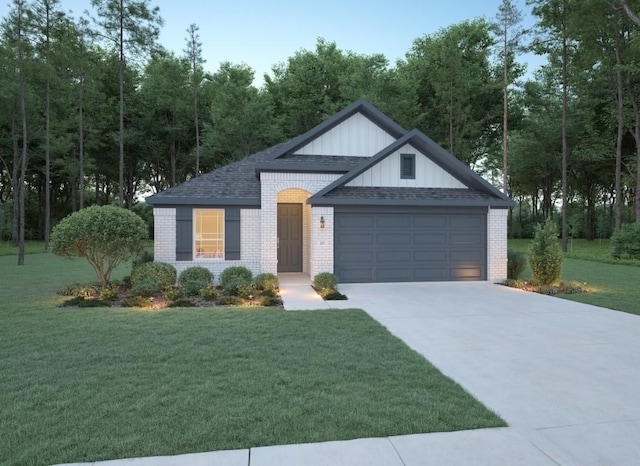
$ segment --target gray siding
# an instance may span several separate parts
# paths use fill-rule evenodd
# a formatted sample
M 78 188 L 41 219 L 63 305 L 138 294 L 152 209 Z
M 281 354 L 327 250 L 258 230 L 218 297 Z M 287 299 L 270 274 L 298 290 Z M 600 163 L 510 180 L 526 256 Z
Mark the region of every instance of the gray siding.
M 486 219 L 486 209 L 456 208 L 396 208 L 336 207 L 334 238 L 335 259 L 334 270 L 341 282 L 456 281 L 486 279 L 487 236 Z

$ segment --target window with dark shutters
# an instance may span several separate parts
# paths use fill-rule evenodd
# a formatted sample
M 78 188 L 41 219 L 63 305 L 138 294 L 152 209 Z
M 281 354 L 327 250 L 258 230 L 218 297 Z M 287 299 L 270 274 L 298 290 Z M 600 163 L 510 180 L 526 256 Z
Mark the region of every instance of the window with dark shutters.
M 415 154 L 401 154 L 401 168 L 400 166 L 401 174 L 401 179 L 415 179 Z

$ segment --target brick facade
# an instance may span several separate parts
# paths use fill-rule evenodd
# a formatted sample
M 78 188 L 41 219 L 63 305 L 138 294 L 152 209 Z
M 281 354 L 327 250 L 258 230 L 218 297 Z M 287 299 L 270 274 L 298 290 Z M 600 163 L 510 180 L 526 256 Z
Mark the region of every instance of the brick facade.
M 493 209 L 489 208 L 487 216 L 487 280 L 493 283 L 501 281 L 507 278 L 507 217 L 508 209 Z

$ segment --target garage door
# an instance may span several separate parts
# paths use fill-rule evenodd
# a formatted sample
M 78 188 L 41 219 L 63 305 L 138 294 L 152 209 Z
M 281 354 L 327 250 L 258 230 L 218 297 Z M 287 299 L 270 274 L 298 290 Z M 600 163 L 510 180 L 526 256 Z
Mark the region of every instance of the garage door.
M 486 209 L 389 208 L 347 207 L 335 207 L 334 245 L 334 270 L 340 281 L 347 283 L 371 282 L 486 280 Z

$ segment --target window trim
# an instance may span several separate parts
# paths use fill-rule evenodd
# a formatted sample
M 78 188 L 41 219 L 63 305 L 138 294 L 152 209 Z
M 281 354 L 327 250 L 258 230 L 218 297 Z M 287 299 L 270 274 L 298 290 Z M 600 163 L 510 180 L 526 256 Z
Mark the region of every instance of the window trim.
M 193 260 L 204 261 L 222 261 L 226 260 L 226 210 L 223 208 L 193 208 L 192 212 L 193 226 L 193 239 L 192 243 L 193 249 Z M 198 212 L 202 211 L 217 211 L 221 213 L 221 242 L 222 240 L 221 249 L 221 257 L 203 257 L 199 255 L 197 245 L 198 238 L 197 236 Z
M 410 154 L 406 153 L 404 154 L 400 154 L 400 179 L 416 179 L 416 167 L 415 154 Z M 405 173 L 405 161 L 410 163 L 411 173 Z

